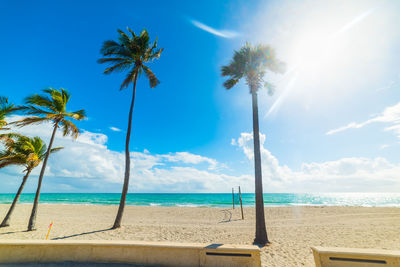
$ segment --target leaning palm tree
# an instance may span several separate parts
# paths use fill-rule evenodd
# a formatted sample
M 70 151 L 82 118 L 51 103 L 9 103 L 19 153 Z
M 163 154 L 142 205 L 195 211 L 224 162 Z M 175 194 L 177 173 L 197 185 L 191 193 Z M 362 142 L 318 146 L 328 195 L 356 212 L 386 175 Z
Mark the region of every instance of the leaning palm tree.
M 7 128 L 3 128 L 8 124 L 7 121 L 5 119 L 7 115 L 9 115 L 15 110 L 14 105 L 9 103 L 7 98 L 5 97 L 0 96 L 0 130 L 8 130 Z
M 268 46 L 260 45 L 254 46 L 247 43 L 240 50 L 235 52 L 230 64 L 221 68 L 222 76 L 227 76 L 230 78 L 224 82 L 224 87 L 229 90 L 243 78 L 245 79 L 246 83 L 249 87 L 252 98 L 253 124 L 254 157 L 255 165 L 255 187 L 256 209 L 256 231 L 254 243 L 264 245 L 269 243 L 265 223 L 262 179 L 261 156 L 260 152 L 259 129 L 257 94 L 258 90 L 264 87 L 268 88 L 269 94 L 273 94 L 273 89 L 272 85 L 264 81 L 264 76 L 267 69 L 273 72 L 283 72 L 284 64 L 276 58 L 274 50 Z
M 76 125 L 72 123 L 69 119 L 70 118 L 77 120 L 82 120 L 86 117 L 84 109 L 73 112 L 68 112 L 66 106 L 70 99 L 70 94 L 64 89 L 58 89 L 49 88 L 42 91 L 46 94 L 41 95 L 37 94 L 31 95 L 25 99 L 25 105 L 18 108 L 23 111 L 28 115 L 35 115 L 33 116 L 29 116 L 19 121 L 15 122 L 16 125 L 20 127 L 35 124 L 39 124 L 49 122 L 53 125 L 53 129 L 51 137 L 39 176 L 38 183 L 33 206 L 28 226 L 28 231 L 35 230 L 35 225 L 38 205 L 42 181 L 43 179 L 47 163 L 52 147 L 55 136 L 58 128 L 61 128 L 64 137 L 70 135 L 76 139 L 80 132 Z
M 100 52 L 105 57 L 98 60 L 99 63 L 107 63 L 112 65 L 104 70 L 104 74 L 112 74 L 114 71 L 119 72 L 128 71 L 127 75 L 120 87 L 120 90 L 127 88 L 133 82 L 133 93 L 129 113 L 128 123 L 125 146 L 125 169 L 124 182 L 118 212 L 112 229 L 120 228 L 129 184 L 130 170 L 130 154 L 129 147 L 131 132 L 132 116 L 134 105 L 136 89 L 137 79 L 143 72 L 149 80 L 151 89 L 159 84 L 159 81 L 153 72 L 145 64 L 159 58 L 163 50 L 163 49 L 157 49 L 157 40 L 153 43 L 151 43 L 147 30 L 143 30 L 140 35 L 136 35 L 130 28 L 126 28 L 129 32 L 128 34 L 118 29 L 119 36 L 118 41 L 109 40 L 104 42 Z
M 24 176 L 12 203 L 5 217 L 0 225 L 0 227 L 6 227 L 10 225 L 10 219 L 28 178 L 33 169 L 38 166 L 45 157 L 47 149 L 45 143 L 38 137 L 31 138 L 18 134 L 10 133 L 1 135 L 0 136 L 0 140 L 4 146 L 4 150 L 0 152 L 0 168 L 12 165 L 19 165 L 24 167 Z M 51 154 L 63 148 L 54 148 L 50 150 Z

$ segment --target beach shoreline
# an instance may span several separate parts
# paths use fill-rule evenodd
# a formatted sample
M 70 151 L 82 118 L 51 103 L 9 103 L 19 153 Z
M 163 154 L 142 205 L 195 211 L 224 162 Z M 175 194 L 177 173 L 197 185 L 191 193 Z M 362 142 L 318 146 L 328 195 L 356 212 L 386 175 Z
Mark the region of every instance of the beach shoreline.
M 186 243 L 194 242 L 201 243 L 250 244 L 254 239 L 255 223 L 254 207 L 244 207 L 245 220 L 241 220 L 240 208 L 190 207 L 126 206 L 122 228 L 115 230 L 110 230 L 118 208 L 116 205 L 40 204 L 37 220 L 37 230 L 32 232 L 25 232 L 32 204 L 19 204 L 16 209 L 11 219 L 11 226 L 6 228 L 0 228 L 0 239 L 44 239 L 50 223 L 54 222 L 49 239 L 125 240 L 144 241 L 166 241 Z M 263 266 L 313 266 L 313 259 L 310 246 L 327 246 L 388 249 L 395 250 L 400 250 L 400 209 L 396 207 L 384 207 L 296 206 L 294 207 L 265 207 L 267 230 L 271 244 L 263 248 L 261 254 Z M 0 216 L 3 217 L 9 208 L 9 204 L 0 204 Z

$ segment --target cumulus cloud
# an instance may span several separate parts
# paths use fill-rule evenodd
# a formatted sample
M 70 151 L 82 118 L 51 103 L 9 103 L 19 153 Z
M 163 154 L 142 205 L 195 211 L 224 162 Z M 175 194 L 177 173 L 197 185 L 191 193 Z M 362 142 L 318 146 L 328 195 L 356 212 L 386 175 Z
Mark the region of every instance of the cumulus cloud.
M 223 164 L 215 159 L 185 151 L 162 154 L 156 154 L 146 150 L 142 152 L 135 151 L 131 153 L 132 162 L 130 192 L 227 192 L 234 186 L 241 185 L 244 192 L 254 192 L 253 159 L 253 140 L 252 133 L 241 133 L 240 137 L 232 140 L 232 144 L 239 148 L 247 160 L 248 171 L 241 175 L 234 174 L 236 170 L 225 169 Z M 386 159 L 381 157 L 373 158 L 344 158 L 332 161 L 303 163 L 297 170 L 281 163 L 264 145 L 268 137 L 260 133 L 263 174 L 263 183 L 265 192 L 372 192 L 400 192 L 400 181 L 397 176 L 400 171 L 400 164 L 391 163 Z M 57 135 L 53 146 L 63 146 L 63 150 L 51 156 L 46 173 L 43 186 L 43 192 L 120 192 L 124 174 L 124 153 L 120 151 L 114 151 L 107 146 L 108 138 L 106 134 L 83 131 L 76 141 L 62 135 L 59 131 Z M 14 166 L 0 169 L 0 192 L 14 192 L 18 186 L 22 175 L 22 169 Z M 23 134 L 33 136 L 39 136 L 46 141 L 50 140 L 51 124 L 44 124 L 16 129 Z M 40 168 L 36 168 L 28 183 L 26 192 L 34 192 Z M 21 117 L 13 116 L 14 120 Z
M 217 36 L 225 38 L 233 38 L 239 36 L 239 33 L 235 32 L 236 31 L 222 30 L 218 30 L 207 25 L 199 21 L 193 19 L 189 21 L 196 27 L 214 35 Z
M 263 146 L 266 139 L 266 135 L 260 134 L 261 153 L 263 174 L 264 190 L 268 192 L 274 191 L 279 192 L 360 192 L 368 191 L 373 192 L 398 192 L 400 189 L 400 181 L 397 176 L 400 170 L 400 164 L 395 164 L 391 163 L 386 159 L 381 157 L 373 158 L 344 158 L 332 161 L 303 163 L 299 170 L 294 170 L 285 165 L 281 164 L 275 156 Z M 251 161 L 253 160 L 253 137 L 252 133 L 243 133 L 234 143 L 241 148 L 246 157 Z
M 211 158 L 187 152 L 177 152 L 165 154 L 154 154 L 146 150 L 142 152 L 131 152 L 131 175 L 130 192 L 227 192 L 231 187 L 239 184 L 250 191 L 252 187 L 251 176 L 246 175 L 238 176 L 224 174 L 219 171 L 224 165 Z M 75 141 L 67 137 L 63 137 L 60 131 L 56 135 L 54 146 L 61 146 L 65 148 L 61 151 L 52 155 L 47 166 L 45 183 L 52 184 L 54 188 L 46 190 L 46 184 L 44 184 L 44 192 L 49 190 L 56 191 L 65 190 L 69 192 L 82 192 L 96 190 L 106 190 L 102 192 L 109 192 L 110 188 L 118 192 L 123 181 L 125 163 L 124 152 L 114 151 L 108 148 L 107 144 L 108 138 L 105 134 L 84 131 Z M 25 135 L 34 136 L 40 136 L 44 141 L 49 141 L 52 128 L 51 124 L 43 124 L 25 127 L 15 130 Z M 15 177 L 21 177 L 21 170 L 17 167 L 1 169 L 1 174 L 5 173 L 16 181 L 12 183 L 15 187 L 19 181 Z M 37 167 L 31 176 L 37 176 L 41 167 Z M 56 183 L 69 185 L 70 186 L 57 187 Z M 16 120 L 22 117 L 14 116 L 10 120 Z M 2 175 L 0 182 L 4 184 L 2 180 Z
M 335 134 L 349 129 L 358 129 L 370 124 L 375 123 L 387 123 L 392 125 L 383 129 L 386 131 L 391 131 L 396 133 L 400 138 L 400 102 L 395 105 L 387 107 L 383 112 L 377 115 L 372 118 L 360 123 L 352 122 L 344 126 L 328 131 L 326 134 L 329 135 Z
M 219 164 L 216 160 L 198 155 L 192 154 L 188 152 L 175 152 L 177 153 L 173 153 L 166 155 L 161 156 L 170 162 L 180 162 L 192 164 L 208 163 L 209 166 L 208 169 L 216 169 Z

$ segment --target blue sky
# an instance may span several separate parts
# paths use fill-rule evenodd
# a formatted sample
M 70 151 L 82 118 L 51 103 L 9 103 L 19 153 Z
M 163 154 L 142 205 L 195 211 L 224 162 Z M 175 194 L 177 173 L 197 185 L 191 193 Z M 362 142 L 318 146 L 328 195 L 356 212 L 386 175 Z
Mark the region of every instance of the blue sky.
M 240 184 L 248 193 L 253 189 L 251 147 L 251 100 L 246 85 L 240 84 L 229 92 L 223 88 L 220 67 L 229 62 L 233 52 L 246 42 L 271 44 L 279 57 L 288 64 L 286 75 L 277 76 L 268 73 L 266 79 L 276 84 L 276 94 L 271 98 L 264 92 L 260 93 L 260 130 L 266 137 L 263 147 L 264 190 L 268 192 L 383 191 L 400 192 L 400 157 L 398 152 L 400 131 L 400 69 L 400 34 L 398 30 L 400 5 L 395 1 L 333 1 L 322 3 L 318 1 L 155 1 L 42 1 L 2 1 L 0 5 L 0 49 L 0 93 L 19 105 L 24 97 L 49 86 L 67 88 L 72 94 L 70 110 L 85 108 L 89 119 L 78 124 L 85 133 L 76 143 L 60 137 L 56 141 L 67 148 L 51 160 L 43 192 L 120 192 L 122 176 L 124 140 L 131 90 L 118 91 L 124 75 L 102 75 L 105 66 L 96 63 L 102 42 L 117 37 L 116 29 L 129 27 L 138 32 L 145 27 L 153 38 L 158 37 L 158 44 L 165 49 L 160 59 L 150 66 L 162 83 L 152 90 L 143 76 L 139 81 L 134 113 L 132 143 L 134 166 L 130 192 L 229 192 L 230 187 Z M 12 167 L 0 170 L 1 192 L 13 192 L 18 185 L 21 169 Z M 48 138 L 48 130 L 45 126 L 20 129 L 24 133 Z M 37 176 L 33 176 L 27 187 L 27 192 L 33 192 Z

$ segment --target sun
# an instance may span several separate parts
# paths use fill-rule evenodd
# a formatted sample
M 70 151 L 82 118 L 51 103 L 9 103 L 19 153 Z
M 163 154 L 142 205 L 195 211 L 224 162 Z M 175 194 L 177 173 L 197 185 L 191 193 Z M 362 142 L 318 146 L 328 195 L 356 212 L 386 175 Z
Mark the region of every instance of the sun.
M 341 98 L 360 92 L 370 85 L 369 81 L 377 80 L 378 75 L 387 67 L 379 63 L 384 56 L 388 57 L 389 50 L 385 48 L 394 43 L 392 35 L 394 27 L 388 27 L 393 21 L 394 14 L 390 7 L 379 5 L 375 2 L 343 2 L 339 5 L 323 1 L 319 2 L 311 1 L 300 4 L 289 1 L 275 5 L 266 8 L 266 13 L 259 17 L 256 24 L 260 25 L 255 31 L 254 40 L 271 45 L 276 48 L 278 57 L 286 63 L 287 71 L 283 77 L 272 78 L 277 88 L 277 95 L 267 114 L 267 116 L 279 110 L 281 105 L 301 104 L 306 108 L 325 108 L 329 105 L 339 102 Z M 382 36 L 380 40 L 373 40 L 373 36 Z

